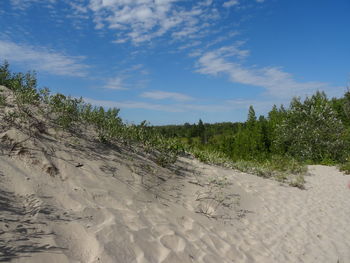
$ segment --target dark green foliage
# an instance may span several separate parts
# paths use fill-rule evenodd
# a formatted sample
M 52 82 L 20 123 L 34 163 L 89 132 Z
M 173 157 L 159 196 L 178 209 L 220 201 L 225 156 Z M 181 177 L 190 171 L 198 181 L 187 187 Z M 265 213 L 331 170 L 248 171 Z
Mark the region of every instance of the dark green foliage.
M 256 118 L 255 110 L 254 109 L 252 105 L 249 108 L 248 114 L 247 125 L 247 126 L 251 126 L 255 125 L 257 119 Z
M 267 142 L 266 133 L 267 129 L 266 128 L 265 118 L 261 117 L 257 120 L 253 106 L 250 106 L 247 120 L 246 124 L 242 126 L 235 136 L 235 141 L 234 146 L 229 154 L 234 160 L 244 159 L 245 160 L 253 160 L 264 159 L 266 154 L 268 150 L 266 147 Z
M 205 144 L 207 143 L 207 139 L 206 130 L 204 125 L 201 119 L 200 119 L 197 126 L 197 135 L 200 139 L 201 144 Z

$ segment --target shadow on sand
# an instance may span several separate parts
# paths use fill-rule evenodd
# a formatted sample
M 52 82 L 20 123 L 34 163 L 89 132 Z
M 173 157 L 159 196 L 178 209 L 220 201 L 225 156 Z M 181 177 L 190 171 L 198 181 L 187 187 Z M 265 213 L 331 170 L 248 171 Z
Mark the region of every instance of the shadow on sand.
M 69 220 L 55 216 L 53 216 L 54 210 L 49 207 L 42 207 L 39 200 L 32 195 L 24 196 L 16 195 L 8 191 L 0 190 L 0 262 L 8 262 L 16 258 L 29 257 L 31 253 L 49 252 L 52 253 L 62 253 L 63 248 L 53 246 L 44 242 L 45 237 L 54 235 L 54 233 L 50 232 L 47 227 L 47 223 L 43 221 L 38 220 L 40 214 L 46 216 L 51 215 L 50 220 Z

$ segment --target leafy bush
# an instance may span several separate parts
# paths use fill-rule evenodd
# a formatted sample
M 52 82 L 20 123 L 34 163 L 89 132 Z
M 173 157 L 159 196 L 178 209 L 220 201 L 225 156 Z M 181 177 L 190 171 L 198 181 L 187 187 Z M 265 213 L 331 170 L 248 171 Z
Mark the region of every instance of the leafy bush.
M 338 119 L 336 113 L 333 109 L 325 94 L 321 92 L 318 92 L 310 98 L 306 98 L 303 103 L 299 98 L 294 98 L 286 114 L 286 118 L 277 126 L 276 131 L 277 136 L 274 142 L 279 152 L 288 154 L 300 160 L 306 161 L 319 162 L 323 160 L 328 160 L 341 161 L 345 155 L 347 148 L 347 143 L 343 137 L 345 130 L 341 120 Z
M 229 165 L 233 162 L 227 156 L 220 152 L 213 150 L 206 150 L 208 149 L 203 150 L 199 149 L 196 147 L 193 147 L 189 148 L 189 150 L 194 156 L 195 157 L 202 162 L 206 163 L 211 164 L 226 166 L 231 166 Z
M 65 129 L 68 129 L 72 127 L 73 123 L 78 121 L 80 118 L 80 108 L 79 108 L 83 102 L 82 99 L 79 99 L 68 97 L 62 94 L 56 94 L 49 97 L 49 105 L 51 113 L 54 113 L 54 122 L 60 126 Z

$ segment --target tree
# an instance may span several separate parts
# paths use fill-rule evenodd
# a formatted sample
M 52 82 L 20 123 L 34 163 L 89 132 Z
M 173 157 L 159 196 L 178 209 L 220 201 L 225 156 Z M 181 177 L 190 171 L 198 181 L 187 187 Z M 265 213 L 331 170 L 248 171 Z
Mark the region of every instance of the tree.
M 255 125 L 257 119 L 256 116 L 255 111 L 252 105 L 250 105 L 248 113 L 247 123 L 248 124 L 246 125 L 251 127 Z
M 207 142 L 206 130 L 204 125 L 201 119 L 200 118 L 197 126 L 198 137 L 199 135 L 202 144 L 206 144 Z
M 267 134 L 269 146 L 269 151 L 275 154 L 280 154 L 285 152 L 283 151 L 281 152 L 276 146 L 274 142 L 276 141 L 276 136 L 278 136 L 276 129 L 281 124 L 284 119 L 286 115 L 286 111 L 283 106 L 282 104 L 279 109 L 274 104 L 272 110 L 268 113 L 267 124 Z

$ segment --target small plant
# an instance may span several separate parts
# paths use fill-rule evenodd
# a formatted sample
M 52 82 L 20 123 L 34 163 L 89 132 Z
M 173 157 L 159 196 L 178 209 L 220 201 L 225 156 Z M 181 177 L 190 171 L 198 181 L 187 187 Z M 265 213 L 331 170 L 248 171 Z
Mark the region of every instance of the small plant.
M 302 189 L 305 189 L 305 179 L 303 175 L 300 174 L 296 176 L 295 177 L 291 182 L 290 180 L 289 184 L 290 186 L 295 187 Z
M 171 164 L 175 163 L 177 159 L 177 155 L 173 153 L 167 153 L 163 152 L 163 153 L 158 155 L 156 158 L 156 162 L 159 166 L 163 167 L 167 167 Z
M 230 184 L 229 183 L 227 177 L 213 177 L 215 178 L 210 178 L 209 180 L 209 184 L 213 184 L 217 186 L 217 187 L 221 187 L 221 188 L 225 187 Z
M 280 173 L 275 176 L 276 180 L 282 183 L 285 183 L 288 179 L 288 175 L 284 173 Z
M 230 214 L 234 205 L 236 205 L 239 200 L 237 195 L 229 193 L 226 188 L 230 183 L 226 177 L 217 176 L 209 178 L 207 182 L 203 184 L 200 183 L 198 179 L 195 183 L 205 188 L 200 190 L 196 192 L 196 201 L 198 202 L 197 213 L 203 214 L 209 218 L 230 218 Z
M 350 163 L 348 160 L 348 162 L 341 164 L 339 168 L 340 170 L 340 171 L 344 172 L 346 174 L 350 174 Z
M 0 107 L 6 106 L 6 99 L 4 95 L 0 94 Z

